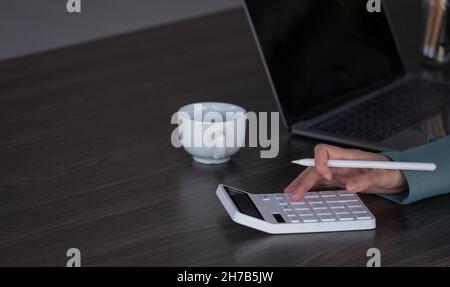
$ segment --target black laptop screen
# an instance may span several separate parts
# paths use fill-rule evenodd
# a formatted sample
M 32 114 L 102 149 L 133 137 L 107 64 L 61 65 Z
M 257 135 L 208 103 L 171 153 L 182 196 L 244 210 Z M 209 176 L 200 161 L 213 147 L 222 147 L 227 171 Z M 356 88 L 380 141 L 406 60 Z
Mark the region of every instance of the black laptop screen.
M 245 0 L 248 12 L 283 113 L 289 125 L 318 115 L 380 86 L 381 83 L 390 81 L 403 72 L 403 67 L 385 12 L 369 13 L 366 8 L 367 0 L 282 0 Z

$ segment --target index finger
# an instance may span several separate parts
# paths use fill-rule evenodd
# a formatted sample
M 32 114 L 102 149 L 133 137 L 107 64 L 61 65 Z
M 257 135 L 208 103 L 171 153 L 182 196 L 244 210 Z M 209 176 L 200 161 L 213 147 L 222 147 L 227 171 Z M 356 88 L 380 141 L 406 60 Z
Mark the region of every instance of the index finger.
M 315 184 L 321 179 L 321 175 L 318 174 L 315 170 L 311 170 L 304 178 L 303 180 L 296 189 L 291 196 L 291 200 L 296 201 L 297 201 L 303 198 L 305 193 L 315 186 Z
M 295 191 L 306 176 L 311 172 L 312 168 L 309 167 L 301 172 L 284 190 L 284 192 L 291 192 Z

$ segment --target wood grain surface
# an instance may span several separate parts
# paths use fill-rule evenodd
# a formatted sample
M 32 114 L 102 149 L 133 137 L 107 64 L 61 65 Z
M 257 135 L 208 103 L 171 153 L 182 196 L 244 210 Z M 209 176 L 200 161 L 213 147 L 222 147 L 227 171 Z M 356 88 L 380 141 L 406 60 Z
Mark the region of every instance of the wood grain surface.
M 290 135 L 281 127 L 279 157 L 272 159 L 259 159 L 260 148 L 244 148 L 229 163 L 218 166 L 206 166 L 196 163 L 181 149 L 171 146 L 170 135 L 175 126 L 170 124 L 171 115 L 182 105 L 196 101 L 219 100 L 238 104 L 252 111 L 277 111 L 271 92 L 243 11 L 235 10 L 171 25 L 144 30 L 98 41 L 21 58 L 0 62 L 0 266 L 65 266 L 67 249 L 73 247 L 81 249 L 83 266 L 319 266 L 365 266 L 367 249 L 373 247 L 381 249 L 383 266 L 410 265 L 450 266 L 450 196 L 441 196 L 407 206 L 400 206 L 375 196 L 362 195 L 363 199 L 377 218 L 377 229 L 372 231 L 273 236 L 235 224 L 231 221 L 215 195 L 217 184 L 224 183 L 253 192 L 278 192 L 302 170 L 290 164 L 291 160 L 311 155 L 314 141 Z

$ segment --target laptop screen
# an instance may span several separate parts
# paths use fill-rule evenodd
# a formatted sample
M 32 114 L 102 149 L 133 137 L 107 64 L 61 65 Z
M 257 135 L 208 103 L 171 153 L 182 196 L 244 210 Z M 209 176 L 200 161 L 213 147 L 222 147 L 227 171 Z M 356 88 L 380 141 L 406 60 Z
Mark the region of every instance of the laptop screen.
M 369 13 L 366 8 L 367 0 L 335 0 L 329 1 L 307 0 L 245 0 L 246 7 L 272 82 L 281 109 L 288 125 L 314 117 L 348 101 L 359 97 L 404 73 L 403 67 L 387 17 L 384 12 Z

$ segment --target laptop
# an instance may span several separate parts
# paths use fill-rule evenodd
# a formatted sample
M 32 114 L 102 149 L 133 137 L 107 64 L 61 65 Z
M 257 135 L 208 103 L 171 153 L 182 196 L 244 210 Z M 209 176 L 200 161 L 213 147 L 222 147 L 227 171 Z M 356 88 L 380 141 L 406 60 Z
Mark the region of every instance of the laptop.
M 435 80 L 431 77 L 420 76 L 407 70 L 389 19 L 388 10 L 383 3 L 381 12 L 369 13 L 366 8 L 367 0 L 336 0 L 328 1 L 306 0 L 244 0 L 247 15 L 284 123 L 291 133 L 323 140 L 374 150 L 397 150 L 419 145 L 448 135 L 450 128 L 450 86 L 448 82 Z

